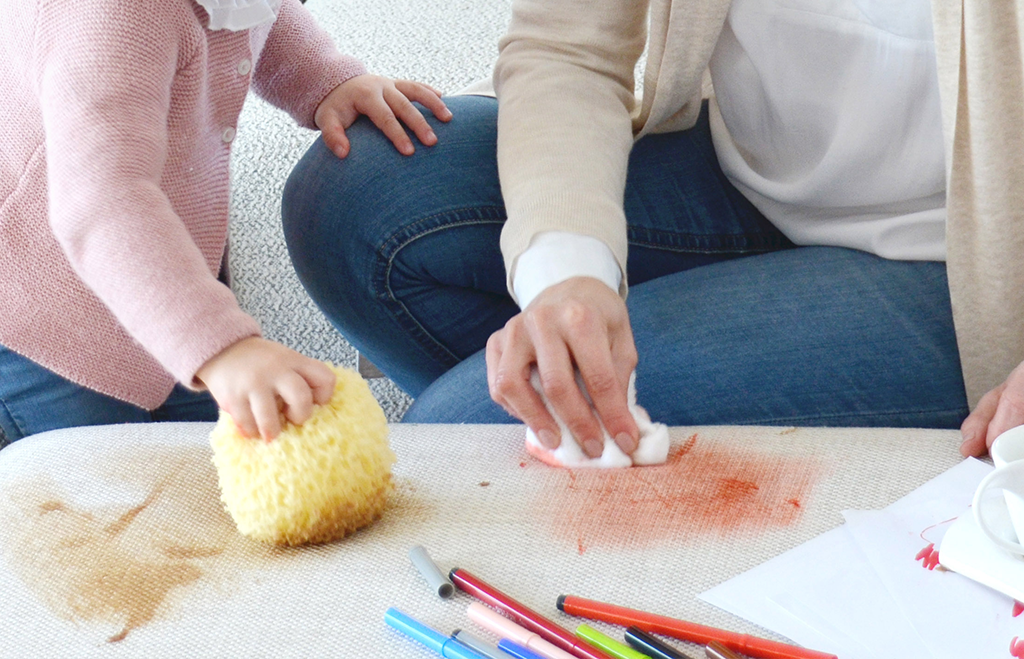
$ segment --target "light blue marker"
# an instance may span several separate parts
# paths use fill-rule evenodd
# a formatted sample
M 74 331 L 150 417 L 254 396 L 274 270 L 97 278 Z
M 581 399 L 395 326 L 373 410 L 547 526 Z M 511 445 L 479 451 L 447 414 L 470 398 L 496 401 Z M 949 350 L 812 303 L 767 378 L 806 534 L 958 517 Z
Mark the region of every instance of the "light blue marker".
M 394 608 L 389 608 L 385 614 L 385 623 L 438 653 L 447 659 L 487 659 L 456 640 L 437 631 Z

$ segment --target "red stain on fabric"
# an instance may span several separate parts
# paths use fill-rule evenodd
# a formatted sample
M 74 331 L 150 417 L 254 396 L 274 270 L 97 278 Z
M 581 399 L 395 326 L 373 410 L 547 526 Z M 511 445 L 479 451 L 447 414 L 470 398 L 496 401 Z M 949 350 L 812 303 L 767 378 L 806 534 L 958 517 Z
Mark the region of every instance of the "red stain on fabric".
M 1009 649 L 1011 656 L 1015 657 L 1019 659 L 1024 659 L 1024 641 L 1019 640 L 1019 638 L 1015 636 L 1010 643 Z
M 611 547 L 664 545 L 709 536 L 723 537 L 737 533 L 753 534 L 767 529 L 787 527 L 797 522 L 803 513 L 800 501 L 805 501 L 821 470 L 818 462 L 812 459 L 777 456 L 715 444 L 703 444 L 695 433 L 681 444 L 672 447 L 665 465 L 616 469 L 551 469 L 551 476 L 539 491 L 538 509 L 546 511 L 554 533 L 582 553 L 588 549 L 601 546 Z
M 1015 601 L 1012 611 L 1012 616 L 1017 617 L 1024 613 L 1024 605 L 1019 601 Z

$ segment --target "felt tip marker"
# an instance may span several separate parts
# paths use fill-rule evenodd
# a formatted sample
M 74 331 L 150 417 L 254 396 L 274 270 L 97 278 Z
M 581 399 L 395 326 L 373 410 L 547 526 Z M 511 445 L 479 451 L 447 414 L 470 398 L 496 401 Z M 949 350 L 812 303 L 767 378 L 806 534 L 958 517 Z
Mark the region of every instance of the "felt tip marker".
M 388 625 L 405 634 L 414 640 L 428 647 L 447 659 L 487 659 L 458 641 L 435 630 L 392 607 L 385 612 L 385 621 Z
M 557 599 L 558 608 L 568 614 L 612 624 L 627 626 L 633 625 L 644 631 L 661 634 L 675 638 L 702 644 L 707 644 L 716 641 L 733 651 L 759 659 L 839 659 L 834 655 L 744 634 L 732 632 L 690 622 L 564 594 Z
M 634 626 L 629 626 L 625 632 L 625 639 L 633 648 L 647 655 L 653 659 L 693 659 L 690 655 L 685 654 L 650 634 Z
M 518 659 L 546 659 L 541 655 L 534 652 L 527 647 L 508 639 L 501 639 L 498 643 L 498 648 Z
M 526 629 L 504 616 L 478 602 L 473 602 L 467 606 L 467 614 L 470 620 L 500 637 L 509 639 L 532 650 L 546 659 L 576 659 L 573 655 L 546 641 L 537 634 Z
M 570 632 L 466 571 L 458 568 L 453 568 L 448 575 L 451 581 L 460 589 L 486 604 L 490 605 L 506 613 L 518 624 L 579 659 L 612 659 L 607 654 L 575 636 Z
M 621 643 L 593 628 L 588 625 L 582 624 L 577 627 L 575 632 L 579 637 L 583 638 L 589 642 L 617 659 L 649 659 L 646 655 L 628 646 Z

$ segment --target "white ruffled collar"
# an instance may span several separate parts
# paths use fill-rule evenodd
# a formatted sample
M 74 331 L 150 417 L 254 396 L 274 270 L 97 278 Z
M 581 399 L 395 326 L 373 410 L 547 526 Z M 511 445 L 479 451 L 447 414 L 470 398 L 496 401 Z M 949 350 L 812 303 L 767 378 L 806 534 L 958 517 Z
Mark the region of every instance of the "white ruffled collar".
M 196 0 L 197 3 L 205 9 L 209 16 L 209 30 L 216 30 L 226 29 L 232 31 L 246 30 L 274 20 L 281 5 L 282 0 Z

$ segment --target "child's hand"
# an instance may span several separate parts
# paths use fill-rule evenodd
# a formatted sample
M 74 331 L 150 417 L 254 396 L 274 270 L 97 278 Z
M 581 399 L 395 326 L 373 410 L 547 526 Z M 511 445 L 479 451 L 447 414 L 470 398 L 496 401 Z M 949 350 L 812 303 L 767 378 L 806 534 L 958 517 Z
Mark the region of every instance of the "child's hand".
M 364 74 L 350 79 L 335 88 L 318 106 L 313 120 L 321 131 L 325 144 L 341 159 L 348 155 L 351 146 L 344 131 L 362 114 L 367 116 L 393 143 L 403 155 L 412 155 L 416 149 L 401 124 L 406 124 L 424 145 L 431 146 L 437 142 L 436 135 L 412 101 L 416 101 L 429 109 L 441 121 L 449 121 L 452 115 L 440 98 L 440 92 L 422 83 L 400 80 L 396 81 L 376 75 Z
M 326 365 L 274 342 L 256 337 L 250 337 L 234 343 L 206 362 L 197 372 L 196 376 L 209 390 L 220 407 L 230 414 L 241 431 L 250 438 L 259 436 L 268 441 L 276 437 L 282 429 L 282 415 L 295 424 L 306 422 L 312 412 L 313 404 L 325 404 L 332 398 L 335 384 L 335 375 Z

